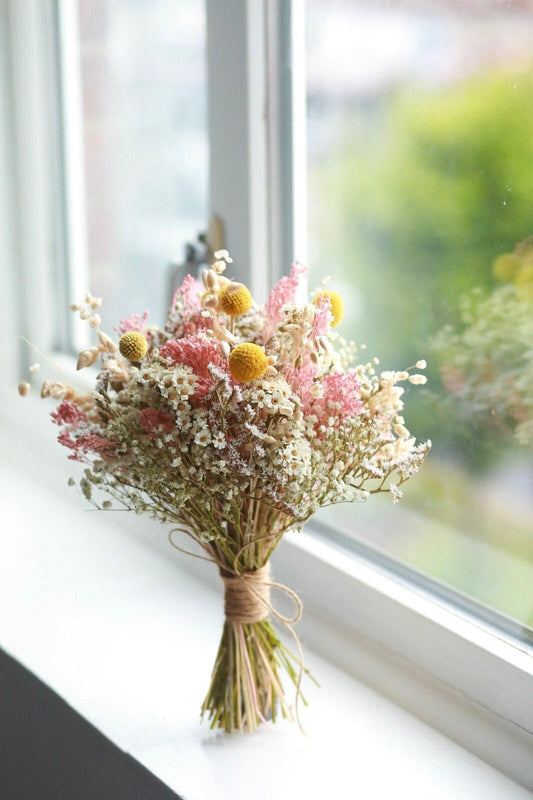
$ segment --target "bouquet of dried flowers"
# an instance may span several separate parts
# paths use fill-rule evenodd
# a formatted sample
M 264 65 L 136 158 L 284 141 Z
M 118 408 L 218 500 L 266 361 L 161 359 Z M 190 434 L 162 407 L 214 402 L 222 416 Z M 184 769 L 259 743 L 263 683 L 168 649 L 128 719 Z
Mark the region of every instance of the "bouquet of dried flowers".
M 291 627 L 301 607 L 295 594 L 285 587 L 299 609 L 293 620 L 283 617 L 272 608 L 270 593 L 269 559 L 285 533 L 305 523 L 317 509 L 334 503 L 365 500 L 372 494 L 389 491 L 395 503 L 401 498 L 401 485 L 417 472 L 431 443 L 417 445 L 404 425 L 401 381 L 425 383 L 424 376 L 407 371 L 375 373 L 376 360 L 357 366 L 355 346 L 343 341 L 334 330 L 343 314 L 341 297 L 321 284 L 312 301 L 299 306 L 295 299 L 308 270 L 297 263 L 272 291 L 265 306 L 256 306 L 247 287 L 224 276 L 231 261 L 227 251 L 219 251 L 211 268 L 203 271 L 203 284 L 189 275 L 175 294 L 164 328 L 147 325 L 147 315 L 133 315 L 120 323 L 118 342 L 100 330 L 99 300 L 90 295 L 70 308 L 95 329 L 99 342 L 79 354 L 78 369 L 102 360 L 93 391 L 86 395 L 62 383 L 45 381 L 41 395 L 62 401 L 51 416 L 60 429 L 59 442 L 71 451 L 69 457 L 86 465 L 79 487 L 87 499 L 100 509 L 115 503 L 174 526 L 169 538 L 179 531 L 195 540 L 218 569 L 225 587 L 225 624 L 202 714 L 216 727 L 229 731 L 253 730 L 268 718 L 293 717 L 295 709 L 285 697 L 281 676 L 284 671 L 296 686 L 296 706 L 301 693 L 302 661 L 300 645 Z M 272 627 L 271 614 L 293 633 L 300 655 L 292 655 Z

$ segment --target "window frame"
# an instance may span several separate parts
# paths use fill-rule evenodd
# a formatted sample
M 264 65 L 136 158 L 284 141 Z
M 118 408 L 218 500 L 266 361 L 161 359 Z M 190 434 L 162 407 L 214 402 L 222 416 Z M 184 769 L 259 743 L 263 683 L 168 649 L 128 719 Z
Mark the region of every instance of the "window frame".
M 274 557 L 276 576 L 301 594 L 306 610 L 298 629 L 303 638 L 328 658 L 521 783 L 533 787 L 531 764 L 533 745 L 533 659 L 526 647 L 476 618 L 397 576 L 367 554 L 350 553 L 326 538 L 320 526 L 310 522 L 304 535 L 288 536 Z M 210 215 L 218 215 L 224 223 L 225 243 L 235 259 L 235 277 L 247 282 L 261 301 L 295 255 L 305 260 L 305 231 L 294 229 L 295 209 L 305 203 L 302 177 L 305 173 L 302 46 L 303 0 L 206 0 L 210 160 Z M 81 151 L 78 130 L 67 125 L 67 139 L 58 136 L 65 113 L 71 113 L 76 87 L 60 85 L 56 27 L 69 0 L 0 0 L 0 33 L 7 46 L 0 55 L 3 75 L 0 90 L 7 100 L 7 112 L 0 115 L 1 198 L 14 197 L 6 212 L 8 236 L 0 245 L 9 276 L 3 321 L 4 341 L 15 341 L 21 330 L 48 350 L 66 350 L 65 337 L 48 310 L 57 308 L 72 288 L 58 277 L 79 250 L 80 229 L 73 237 L 73 226 L 81 213 L 80 182 L 71 171 Z M 21 375 L 31 356 L 21 349 L 11 373 Z M 190 572 L 201 569 L 194 559 L 190 559 Z M 27 136 L 27 130 L 42 131 L 44 136 Z M 83 266 L 76 274 L 83 281 Z

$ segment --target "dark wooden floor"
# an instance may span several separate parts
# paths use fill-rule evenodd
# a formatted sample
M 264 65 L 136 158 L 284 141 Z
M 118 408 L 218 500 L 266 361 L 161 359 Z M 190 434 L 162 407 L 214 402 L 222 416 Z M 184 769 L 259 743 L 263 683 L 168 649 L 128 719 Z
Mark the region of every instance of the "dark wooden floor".
M 15 660 L 0 650 L 0 800 L 181 800 L 178 796 L 135 760 L 117 747 L 71 708 L 62 699 Z

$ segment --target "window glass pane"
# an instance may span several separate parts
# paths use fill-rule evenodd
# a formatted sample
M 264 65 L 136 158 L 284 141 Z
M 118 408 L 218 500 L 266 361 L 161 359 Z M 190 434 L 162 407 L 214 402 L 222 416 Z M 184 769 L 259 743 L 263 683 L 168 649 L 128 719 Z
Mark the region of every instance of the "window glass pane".
M 419 439 L 432 438 L 434 448 L 419 475 L 405 486 L 402 503 L 394 507 L 386 495 L 354 510 L 342 505 L 323 513 L 323 518 L 379 549 L 527 625 L 533 626 L 533 259 L 533 171 L 533 2 L 384 1 L 306 0 L 309 245 L 312 285 L 327 273 L 346 298 L 347 310 L 341 334 L 367 346 L 363 360 L 379 356 L 381 369 L 405 369 L 424 357 L 428 362 L 428 385 L 406 388 L 406 424 Z
M 182 260 L 184 243 L 206 228 L 207 160 L 205 50 L 205 12 L 202 0 L 78 0 L 78 18 L 80 41 L 90 287 L 93 294 L 103 297 L 102 316 L 104 329 L 112 329 L 121 317 L 149 309 L 153 321 L 160 321 L 168 301 L 169 262 L 176 257 Z

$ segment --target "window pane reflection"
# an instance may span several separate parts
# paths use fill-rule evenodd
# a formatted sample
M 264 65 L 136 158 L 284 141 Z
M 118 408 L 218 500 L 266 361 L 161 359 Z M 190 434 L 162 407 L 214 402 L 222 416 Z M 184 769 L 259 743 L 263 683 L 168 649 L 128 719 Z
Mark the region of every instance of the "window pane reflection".
M 531 206 L 533 195 L 533 2 L 360 2 L 307 0 L 307 102 L 309 237 L 313 285 L 327 272 L 348 300 L 342 335 L 368 347 L 364 358 L 378 355 L 382 369 L 404 369 L 422 357 L 428 360 L 428 389 L 406 389 L 406 426 L 422 440 L 432 438 L 434 448 L 420 475 L 406 486 L 401 506 L 392 507 L 386 498 L 355 510 L 340 506 L 324 513 L 324 518 L 386 552 L 529 626 L 533 626 L 533 561 L 533 251 Z
M 112 329 L 122 317 L 150 309 L 150 320 L 161 322 L 167 303 L 167 265 L 172 258 L 182 258 L 184 243 L 206 228 L 207 200 L 207 156 L 205 62 L 205 3 L 195 0 L 78 0 L 87 195 L 87 214 L 91 292 L 104 298 L 102 313 L 104 329 Z

